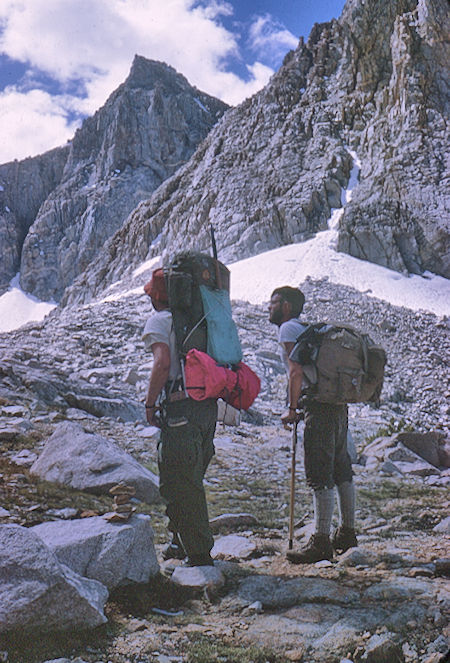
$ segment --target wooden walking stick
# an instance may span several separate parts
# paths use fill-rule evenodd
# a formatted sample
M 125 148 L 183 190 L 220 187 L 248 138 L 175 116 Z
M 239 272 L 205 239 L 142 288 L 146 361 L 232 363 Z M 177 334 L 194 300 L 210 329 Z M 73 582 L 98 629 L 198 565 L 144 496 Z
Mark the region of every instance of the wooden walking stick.
M 298 423 L 296 420 L 293 424 L 292 435 L 291 464 L 291 473 L 290 496 L 290 509 L 289 532 L 289 540 L 288 547 L 291 551 L 293 547 L 294 525 L 294 515 L 295 493 L 295 473 L 296 461 L 297 433 L 297 429 Z

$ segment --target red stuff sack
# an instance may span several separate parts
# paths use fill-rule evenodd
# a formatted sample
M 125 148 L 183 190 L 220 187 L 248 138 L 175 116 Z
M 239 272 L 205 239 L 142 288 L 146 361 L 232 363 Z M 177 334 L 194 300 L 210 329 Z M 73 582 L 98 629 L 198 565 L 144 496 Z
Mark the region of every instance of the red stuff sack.
M 237 377 L 234 371 L 225 368 L 218 365 L 214 359 L 207 354 L 194 348 L 187 353 L 185 364 L 185 377 L 186 389 L 190 397 L 199 401 L 209 398 L 221 398 L 223 393 L 232 391 L 237 381 Z
M 218 365 L 214 359 L 207 354 L 196 349 L 192 349 L 187 353 L 185 365 L 185 375 L 186 389 L 190 397 L 199 401 L 209 398 L 221 398 L 235 408 L 247 410 L 254 401 L 259 392 L 260 386 L 260 381 L 258 377 L 248 366 L 241 362 L 232 370 Z
M 224 400 L 236 409 L 248 410 L 258 395 L 260 390 L 260 379 L 252 369 L 241 361 L 235 369 L 237 374 L 237 382 L 235 387 L 231 393 L 228 399 L 224 398 Z

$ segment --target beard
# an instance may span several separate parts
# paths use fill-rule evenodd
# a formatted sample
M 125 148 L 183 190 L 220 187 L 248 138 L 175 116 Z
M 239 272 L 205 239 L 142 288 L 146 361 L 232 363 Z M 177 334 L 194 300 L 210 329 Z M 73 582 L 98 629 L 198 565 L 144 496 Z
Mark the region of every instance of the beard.
M 280 326 L 282 322 L 283 317 L 283 313 L 279 308 L 278 310 L 272 311 L 269 316 L 269 321 L 274 324 L 278 326 Z

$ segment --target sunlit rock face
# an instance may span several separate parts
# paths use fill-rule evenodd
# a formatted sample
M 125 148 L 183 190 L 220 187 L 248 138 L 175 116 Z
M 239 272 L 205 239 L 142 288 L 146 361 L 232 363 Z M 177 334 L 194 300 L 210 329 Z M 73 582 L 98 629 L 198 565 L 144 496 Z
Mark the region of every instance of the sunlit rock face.
M 113 94 L 103 108 L 85 122 L 54 167 L 53 188 L 43 187 L 32 221 L 19 222 L 16 206 L 7 202 L 11 183 L 0 176 L 5 202 L 0 223 L 0 236 L 7 246 L 0 271 L 2 285 L 20 264 L 22 287 L 42 298 L 60 299 L 64 303 L 86 301 L 148 257 L 162 254 L 164 258 L 187 247 L 210 251 L 210 224 L 215 227 L 219 255 L 225 262 L 242 258 L 285 244 L 302 241 L 327 227 L 333 209 L 341 208 L 336 249 L 401 272 L 422 273 L 427 270 L 450 277 L 448 217 L 448 109 L 449 13 L 447 0 L 348 0 L 340 19 L 314 26 L 306 43 L 302 39 L 264 89 L 228 112 L 224 104 L 195 90 L 169 66 L 136 57 L 128 80 Z
M 43 299 L 59 299 L 65 288 L 88 266 L 99 250 L 141 200 L 147 199 L 159 185 L 189 159 L 199 144 L 227 108 L 226 104 L 192 87 L 183 76 L 167 65 L 136 56 L 127 80 L 111 96 L 103 107 L 92 117 L 87 119 L 66 148 L 32 159 L 0 167 L 0 181 L 5 196 L 10 200 L 9 211 L 0 221 L 0 237 L 5 239 L 6 253 L 0 266 L 1 283 L 4 287 L 20 267 L 22 288 Z M 34 196 L 28 192 L 24 198 L 21 191 L 34 192 Z
M 155 254 L 167 255 L 188 245 L 210 250 L 209 225 L 214 224 L 220 256 L 226 261 L 241 258 L 287 243 L 300 241 L 327 227 L 332 209 L 345 204 L 339 227 L 338 249 L 396 270 L 422 273 L 426 269 L 449 277 L 446 183 L 444 173 L 446 154 L 445 122 L 448 111 L 448 85 L 445 71 L 449 57 L 448 12 L 446 0 L 348 0 L 340 19 L 314 26 L 308 40 L 286 56 L 283 66 L 262 91 L 226 113 L 206 138 L 188 163 L 146 200 L 139 205 L 77 286 L 66 297 L 66 302 L 88 297 L 116 278 L 127 267 Z M 351 201 L 344 196 L 352 171 L 358 175 Z

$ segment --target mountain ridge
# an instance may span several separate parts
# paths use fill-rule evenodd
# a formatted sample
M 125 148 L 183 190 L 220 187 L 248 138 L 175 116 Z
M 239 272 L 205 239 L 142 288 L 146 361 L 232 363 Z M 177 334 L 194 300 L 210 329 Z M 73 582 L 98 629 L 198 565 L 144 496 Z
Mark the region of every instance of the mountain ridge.
M 26 228 L 13 236 L 13 232 L 21 223 L 17 204 L 11 204 L 8 218 L 2 213 L 0 223 L 8 228 L 3 233 L 12 257 L 1 265 L 3 290 L 20 267 L 22 288 L 42 299 L 59 299 L 64 290 L 90 263 L 107 240 L 121 225 L 131 211 L 192 155 L 198 145 L 227 107 L 223 102 L 191 86 L 186 78 L 164 63 L 135 56 L 129 75 L 123 84 L 112 93 L 102 108 L 85 120 L 63 152 L 53 152 L 26 161 L 32 165 L 64 153 L 65 158 L 59 177 L 48 182 L 37 207 L 28 213 Z M 13 167 L 25 168 L 20 166 L 0 166 L 0 181 L 7 196 L 13 185 L 10 174 Z M 24 175 L 21 189 L 33 188 L 35 175 L 31 167 L 31 177 Z
M 347 1 L 341 19 L 315 25 L 306 44 L 302 38 L 297 49 L 287 54 L 282 66 L 265 88 L 225 114 L 184 167 L 160 186 L 150 199 L 139 204 L 96 261 L 64 295 L 64 304 L 88 300 L 128 269 L 149 257 L 161 254 L 164 259 L 187 245 L 203 250 L 209 246 L 209 225 L 213 223 L 224 261 L 236 260 L 282 245 L 307 239 L 327 226 L 332 210 L 342 206 L 341 195 L 347 186 L 356 155 L 361 163 L 358 186 L 345 208 L 339 227 L 338 250 L 401 272 L 420 273 L 427 270 L 446 277 L 450 276 L 447 190 L 444 176 L 447 138 L 445 131 L 449 92 L 444 75 L 450 44 L 445 32 L 450 16 L 443 0 L 381 0 L 367 5 L 361 0 Z

